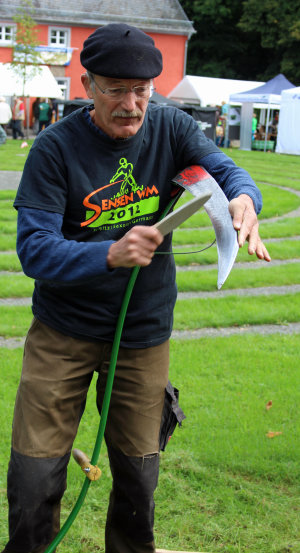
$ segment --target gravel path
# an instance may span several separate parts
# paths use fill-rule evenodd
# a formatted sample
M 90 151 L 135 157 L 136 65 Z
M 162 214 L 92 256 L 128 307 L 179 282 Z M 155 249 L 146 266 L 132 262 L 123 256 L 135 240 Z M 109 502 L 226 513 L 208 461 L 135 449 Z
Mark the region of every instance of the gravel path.
M 173 331 L 172 335 L 172 339 L 196 339 L 208 337 L 225 337 L 235 335 L 258 334 L 262 335 L 277 334 L 283 334 L 288 335 L 300 333 L 300 323 L 288 323 L 284 325 L 273 325 L 269 324 L 263 325 L 246 325 L 242 327 L 232 327 L 224 328 L 226 327 L 214 328 L 206 328 L 194 330 L 182 331 Z

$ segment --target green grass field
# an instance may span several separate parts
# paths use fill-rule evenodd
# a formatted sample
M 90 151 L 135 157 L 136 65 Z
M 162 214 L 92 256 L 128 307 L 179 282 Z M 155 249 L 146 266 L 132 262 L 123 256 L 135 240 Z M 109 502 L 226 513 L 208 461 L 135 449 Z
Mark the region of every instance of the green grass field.
M 300 553 L 299 479 L 300 475 L 299 355 L 300 349 L 299 335 L 248 335 L 244 334 L 226 337 L 171 341 L 170 379 L 180 390 L 180 404 L 187 417 L 181 428 L 177 428 L 161 459 L 160 483 L 156 493 L 156 538 L 158 547 L 172 550 L 201 551 L 209 553 Z M 264 220 L 261 231 L 272 257 L 285 262 L 278 266 L 261 262 L 254 266 L 244 247 L 236 260 L 249 263 L 241 268 L 233 269 L 223 288 L 231 291 L 228 297 L 180 299 L 176 303 L 174 328 L 191 330 L 207 327 L 233 327 L 238 330 L 253 324 L 286 324 L 299 321 L 300 293 L 263 296 L 254 296 L 255 288 L 265 286 L 288 286 L 300 283 L 300 217 L 287 217 L 287 213 L 300 207 L 300 198 L 287 189 L 300 190 L 300 157 L 234 150 L 226 151 L 235 161 L 249 171 L 261 187 L 265 204 L 260 218 Z M 111 479 L 105 446 L 102 447 L 99 464 L 103 472 L 102 478 L 91 485 L 83 509 L 58 549 L 58 553 L 104 553 L 104 529 Z M 15 191 L 0 191 L 0 299 L 31 297 L 33 281 L 20 273 L 21 267 L 15 252 L 16 230 L 16 212 L 12 207 Z M 6 471 L 9 457 L 11 424 L 14 400 L 22 363 L 22 348 L 12 349 L 0 348 L 2 383 L 0 394 L 2 417 L 0 493 L 0 549 L 7 539 Z M 209 266 L 217 262 L 216 245 L 200 254 L 176 255 L 178 288 L 180 292 L 216 291 L 217 270 Z M 208 245 L 214 238 L 208 216 L 202 210 L 174 232 L 174 250 L 191 252 Z M 32 318 L 30 305 L 18 306 L 2 304 L 0 308 L 0 337 L 20 338 L 25 335 Z M 91 456 L 99 421 L 95 405 L 95 382 L 94 378 L 75 445 Z M 62 522 L 66 519 L 78 496 L 84 477 L 75 462 L 71 460 L 68 473 L 68 488 L 62 503 Z M 20 142 L 8 141 L 0 150 L 0 167 L 6 170 L 22 170 L 28 151 L 20 150 Z M 237 288 L 253 289 L 253 295 L 240 297 L 235 294 Z M 276 222 L 267 220 L 279 215 L 282 219 Z
M 299 529 L 299 408 L 300 392 L 298 371 L 299 361 L 298 350 L 299 336 L 236 337 L 173 342 L 171 350 L 171 381 L 180 387 L 180 403 L 187 417 L 182 426 L 176 430 L 161 460 L 160 484 L 156 493 L 156 533 L 158 545 L 164 548 L 193 551 L 271 553 L 300 550 Z M 59 548 L 62 553 L 91 553 L 104 551 L 103 543 L 105 519 L 111 479 L 104 445 L 99 464 L 103 472 L 101 479 L 92 484 L 82 511 Z M 3 386 L 0 395 L 2 407 L 8 421 L 12 418 L 13 400 L 20 370 L 22 350 L 1 350 Z M 90 455 L 96 434 L 98 417 L 95 406 L 94 382 L 90 390 L 86 411 L 82 421 L 75 445 Z M 68 488 L 63 502 L 62 519 L 67 516 L 79 493 L 84 475 L 71 459 L 68 478 Z M 8 459 L 10 435 L 10 424 L 5 424 L 2 432 L 1 515 L 0 519 L 1 537 L 6 531 L 5 471 Z M 268 432 L 280 432 L 275 438 L 268 438 Z M 268 401 L 272 401 L 272 409 L 266 410 Z

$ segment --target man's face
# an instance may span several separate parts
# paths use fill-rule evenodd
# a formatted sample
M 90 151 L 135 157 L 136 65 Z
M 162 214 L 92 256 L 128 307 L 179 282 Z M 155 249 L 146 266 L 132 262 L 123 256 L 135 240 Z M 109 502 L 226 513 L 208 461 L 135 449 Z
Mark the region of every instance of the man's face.
M 82 83 L 89 98 L 93 99 L 95 109 L 90 112 L 91 116 L 94 123 L 112 138 L 116 139 L 121 138 L 127 138 L 136 134 L 143 122 L 148 104 L 149 96 L 143 97 L 136 95 L 132 88 L 138 86 L 151 86 L 151 80 L 131 79 L 117 79 L 94 75 L 94 87 L 89 81 L 87 74 L 81 76 Z M 118 89 L 126 86 L 127 92 L 116 98 L 103 93 L 98 87 L 104 90 L 108 88 Z

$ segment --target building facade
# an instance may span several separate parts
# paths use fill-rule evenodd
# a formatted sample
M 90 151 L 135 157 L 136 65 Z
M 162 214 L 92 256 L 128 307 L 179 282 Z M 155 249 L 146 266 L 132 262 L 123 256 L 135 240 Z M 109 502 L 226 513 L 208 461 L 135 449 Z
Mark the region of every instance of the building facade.
M 142 0 L 85 0 L 31 0 L 31 5 L 33 9 L 32 17 L 37 24 L 39 45 L 38 50 L 41 63 L 46 64 L 49 68 L 63 91 L 65 99 L 72 99 L 85 97 L 85 92 L 80 81 L 80 75 L 84 70 L 80 62 L 80 53 L 84 40 L 95 30 L 100 26 L 110 23 L 126 23 L 136 26 L 151 36 L 163 54 L 164 66 L 162 74 L 155 80 L 155 87 L 160 94 L 167 95 L 181 80 L 185 73 L 187 45 L 189 39 L 194 30 L 192 24 L 188 19 L 178 0 L 152 0 L 148 2 Z M 22 5 L 22 0 L 2 0 L 0 4 L 0 63 L 8 63 L 12 61 L 13 49 L 12 47 L 16 25 L 13 18 Z

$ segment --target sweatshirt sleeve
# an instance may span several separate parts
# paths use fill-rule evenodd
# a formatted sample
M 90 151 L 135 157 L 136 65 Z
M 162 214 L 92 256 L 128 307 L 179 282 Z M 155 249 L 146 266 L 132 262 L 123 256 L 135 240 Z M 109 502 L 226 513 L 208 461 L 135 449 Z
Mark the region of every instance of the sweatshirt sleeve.
M 261 193 L 257 186 L 246 170 L 237 166 L 230 158 L 220 151 L 218 152 L 209 154 L 201 158 L 201 164 L 214 178 L 223 190 L 229 201 L 234 198 L 242 194 L 246 194 L 252 198 L 257 215 L 262 210 L 262 198 Z
M 109 248 L 113 241 L 94 242 L 88 243 L 65 239 L 62 232 L 63 215 L 56 213 L 33 208 L 19 207 L 18 212 L 17 251 L 24 273 L 31 278 L 56 282 L 69 283 L 76 281 L 82 281 L 90 279 L 106 272 L 112 273 L 107 266 L 106 260 Z

